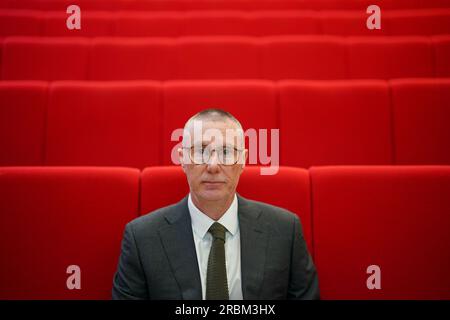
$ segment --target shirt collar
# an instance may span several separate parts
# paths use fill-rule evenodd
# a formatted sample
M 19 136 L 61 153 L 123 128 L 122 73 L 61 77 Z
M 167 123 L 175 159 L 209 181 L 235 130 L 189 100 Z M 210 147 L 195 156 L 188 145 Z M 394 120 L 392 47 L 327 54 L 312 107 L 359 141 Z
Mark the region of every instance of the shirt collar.
M 191 194 L 189 194 L 188 201 L 188 207 L 191 219 L 192 226 L 194 231 L 199 237 L 203 239 L 211 226 L 215 221 L 209 217 L 197 208 L 192 201 Z M 236 193 L 230 206 L 220 219 L 217 221 L 225 227 L 232 236 L 236 234 L 238 230 L 238 215 L 237 217 L 238 209 L 237 197 Z

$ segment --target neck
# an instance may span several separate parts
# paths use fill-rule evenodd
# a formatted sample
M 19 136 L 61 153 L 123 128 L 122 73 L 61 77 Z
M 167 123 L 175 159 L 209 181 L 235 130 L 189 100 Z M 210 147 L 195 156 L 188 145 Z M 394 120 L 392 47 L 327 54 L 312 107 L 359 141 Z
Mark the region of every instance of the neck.
M 216 221 L 220 219 L 225 213 L 231 205 L 234 199 L 234 192 L 230 197 L 225 199 L 215 200 L 201 200 L 195 195 L 191 192 L 191 199 L 194 204 L 201 212 L 205 214 L 212 219 Z

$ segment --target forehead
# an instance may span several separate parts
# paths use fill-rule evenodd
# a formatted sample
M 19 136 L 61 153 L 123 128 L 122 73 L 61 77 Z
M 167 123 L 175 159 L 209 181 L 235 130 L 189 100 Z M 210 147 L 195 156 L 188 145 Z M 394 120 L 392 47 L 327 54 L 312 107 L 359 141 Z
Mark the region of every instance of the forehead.
M 237 145 L 240 137 L 243 133 L 240 127 L 237 123 L 230 119 L 211 120 L 209 119 L 196 119 L 189 123 L 188 130 L 190 134 L 192 141 L 196 144 L 202 144 L 217 143 Z

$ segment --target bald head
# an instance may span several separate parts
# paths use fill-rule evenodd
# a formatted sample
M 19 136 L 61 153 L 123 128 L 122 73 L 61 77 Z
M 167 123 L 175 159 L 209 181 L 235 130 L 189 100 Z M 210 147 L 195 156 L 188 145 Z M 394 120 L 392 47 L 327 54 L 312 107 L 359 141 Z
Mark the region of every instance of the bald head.
M 186 123 L 184 128 L 183 141 L 182 143 L 184 147 L 188 147 L 192 146 L 193 142 L 197 140 L 198 142 L 198 137 L 194 137 L 201 134 L 202 138 L 214 136 L 215 140 L 233 144 L 240 147 L 244 147 L 244 132 L 241 123 L 230 113 L 220 109 L 206 109 L 191 117 Z

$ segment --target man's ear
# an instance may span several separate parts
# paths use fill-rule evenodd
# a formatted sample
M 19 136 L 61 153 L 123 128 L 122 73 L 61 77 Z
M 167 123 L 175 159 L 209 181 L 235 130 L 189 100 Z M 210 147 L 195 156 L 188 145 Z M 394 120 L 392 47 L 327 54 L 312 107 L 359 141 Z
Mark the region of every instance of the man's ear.
M 183 150 L 182 148 L 178 148 L 177 150 L 180 164 L 183 170 L 184 172 L 185 170 L 185 166 L 184 157 Z
M 245 168 L 246 163 L 248 156 L 248 149 L 244 149 L 242 157 L 243 157 L 242 170 Z

